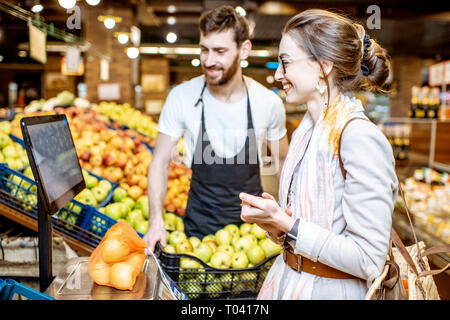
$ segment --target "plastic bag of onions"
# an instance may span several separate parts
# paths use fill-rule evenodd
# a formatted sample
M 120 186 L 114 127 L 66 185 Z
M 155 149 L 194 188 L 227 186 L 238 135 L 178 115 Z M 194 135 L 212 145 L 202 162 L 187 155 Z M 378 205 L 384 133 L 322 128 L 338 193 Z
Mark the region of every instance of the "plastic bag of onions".
M 103 239 L 90 256 L 88 262 L 88 269 L 90 277 L 99 285 L 110 286 L 122 290 L 132 290 L 137 277 L 141 270 L 145 260 L 145 253 L 146 243 L 127 222 L 121 220 L 108 230 Z

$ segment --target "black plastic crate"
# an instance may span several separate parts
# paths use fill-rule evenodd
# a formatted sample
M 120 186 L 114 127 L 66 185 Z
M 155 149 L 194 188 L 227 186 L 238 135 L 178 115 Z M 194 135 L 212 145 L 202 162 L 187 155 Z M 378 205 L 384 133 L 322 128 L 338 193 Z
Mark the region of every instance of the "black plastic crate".
M 267 258 L 259 264 L 251 268 L 239 269 L 216 269 L 206 264 L 197 257 L 187 254 L 177 254 L 165 252 L 158 241 L 155 250 L 155 254 L 159 260 L 162 268 L 168 275 L 190 299 L 256 299 L 260 289 L 270 268 L 278 255 L 277 254 Z M 185 258 L 191 259 L 199 263 L 203 267 L 194 269 L 186 269 L 180 267 L 180 259 Z

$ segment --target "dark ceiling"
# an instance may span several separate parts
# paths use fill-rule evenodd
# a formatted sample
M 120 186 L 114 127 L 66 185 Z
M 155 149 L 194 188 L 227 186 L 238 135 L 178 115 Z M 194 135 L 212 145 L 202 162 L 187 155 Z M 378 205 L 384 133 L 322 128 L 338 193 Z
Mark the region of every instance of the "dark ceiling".
M 450 58 L 450 1 L 418 1 L 414 0 L 386 1 L 358 0 L 360 1 L 340 0 L 297 1 L 287 0 L 282 2 L 268 1 L 250 1 L 186 0 L 182 1 L 144 0 L 125 1 L 113 0 L 102 0 L 99 6 L 106 9 L 113 7 L 122 7 L 131 6 L 137 15 L 142 35 L 141 43 L 164 43 L 166 33 L 170 31 L 176 32 L 178 36 L 178 43 L 186 43 L 197 44 L 199 39 L 198 24 L 198 19 L 202 11 L 210 9 L 222 4 L 239 5 L 247 9 L 247 16 L 255 25 L 253 40 L 254 45 L 270 45 L 277 46 L 283 26 L 290 17 L 296 13 L 309 8 L 333 9 L 350 15 L 365 25 L 370 14 L 366 12 L 368 7 L 375 4 L 380 8 L 381 20 L 380 29 L 367 30 L 369 34 L 387 48 L 391 55 L 416 55 L 433 57 L 438 56 Z M 25 22 L 9 16 L 0 10 L 0 54 L 8 58 L 11 50 L 11 59 L 15 59 L 16 55 L 13 51 L 17 49 L 17 43 L 29 41 Z M 66 11 L 60 7 L 57 0 L 40 0 L 45 8 L 40 16 L 47 22 L 54 22 L 56 26 L 64 28 L 67 15 Z M 9 1 L 20 5 L 25 9 L 29 10 L 36 0 Z M 177 20 L 176 25 L 169 25 L 166 21 L 169 16 L 174 16 Z M 173 13 L 168 13 L 168 8 L 171 4 L 175 5 L 177 10 Z M 274 8 L 280 12 L 274 14 Z

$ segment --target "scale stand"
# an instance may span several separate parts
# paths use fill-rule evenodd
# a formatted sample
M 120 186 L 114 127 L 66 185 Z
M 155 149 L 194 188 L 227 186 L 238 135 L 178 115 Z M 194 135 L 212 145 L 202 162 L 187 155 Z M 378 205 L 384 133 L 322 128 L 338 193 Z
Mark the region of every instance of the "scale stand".
M 40 291 L 44 292 L 53 280 L 52 259 L 52 246 L 53 242 L 52 239 L 53 232 L 51 222 L 51 216 L 45 208 L 42 200 L 40 194 L 38 197 L 38 226 L 39 248 L 39 273 Z

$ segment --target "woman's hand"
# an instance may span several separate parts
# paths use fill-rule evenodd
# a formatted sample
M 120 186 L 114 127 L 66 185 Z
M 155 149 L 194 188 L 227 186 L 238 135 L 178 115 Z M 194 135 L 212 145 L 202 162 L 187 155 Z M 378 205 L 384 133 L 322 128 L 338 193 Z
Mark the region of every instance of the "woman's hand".
M 263 193 L 261 197 L 254 196 L 246 193 L 242 193 L 238 196 L 243 202 L 241 213 L 241 219 L 246 222 L 255 223 L 268 232 L 275 236 L 279 236 L 291 230 L 291 229 L 295 222 L 288 212 L 286 212 L 278 205 L 273 196 L 267 193 Z

